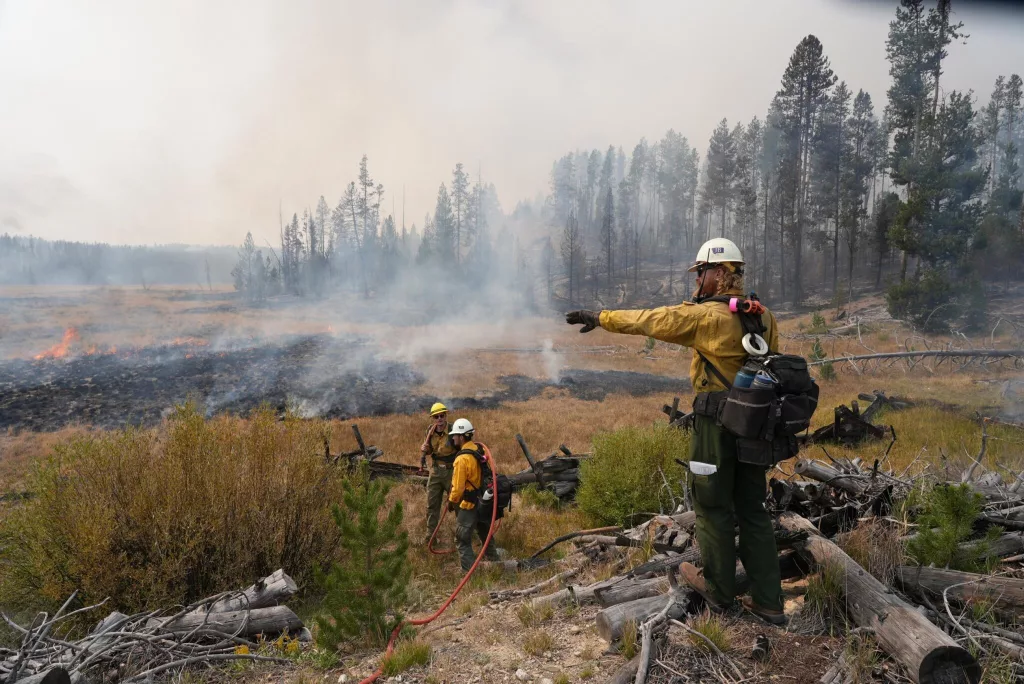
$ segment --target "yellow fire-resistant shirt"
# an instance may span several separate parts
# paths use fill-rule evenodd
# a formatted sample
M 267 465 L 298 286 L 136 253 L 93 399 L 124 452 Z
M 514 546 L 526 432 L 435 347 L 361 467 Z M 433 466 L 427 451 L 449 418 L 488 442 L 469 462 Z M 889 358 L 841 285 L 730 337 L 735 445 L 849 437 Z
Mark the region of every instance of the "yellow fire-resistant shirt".
M 722 302 L 707 302 L 701 303 L 685 302 L 678 305 L 645 310 L 605 310 L 600 313 L 600 327 L 612 332 L 648 336 L 659 340 L 692 348 L 700 352 L 731 382 L 748 357 L 740 342 L 744 334 L 739 315 L 731 312 L 727 304 Z M 721 391 L 727 389 L 694 352 L 689 375 L 695 392 Z M 764 337 L 771 351 L 778 351 L 778 330 L 774 315 L 769 311 L 761 316 L 766 329 Z M 726 295 L 744 297 L 740 292 L 728 292 Z
M 480 466 L 475 456 L 471 454 L 463 454 L 456 457 L 453 471 L 452 484 L 449 500 L 454 503 L 459 504 L 462 509 L 471 510 L 476 506 L 472 503 L 463 499 L 465 492 L 480 489 L 482 475 Z M 464 444 L 461 449 L 477 449 L 477 445 L 470 440 Z
M 454 455 L 457 451 L 448 436 L 451 426 L 448 422 L 445 423 L 443 433 L 439 434 L 434 430 L 435 424 L 432 422 L 428 428 L 426 436 L 426 441 L 429 447 L 427 454 L 431 456 L 436 460 L 445 463 L 451 464 L 454 459 Z

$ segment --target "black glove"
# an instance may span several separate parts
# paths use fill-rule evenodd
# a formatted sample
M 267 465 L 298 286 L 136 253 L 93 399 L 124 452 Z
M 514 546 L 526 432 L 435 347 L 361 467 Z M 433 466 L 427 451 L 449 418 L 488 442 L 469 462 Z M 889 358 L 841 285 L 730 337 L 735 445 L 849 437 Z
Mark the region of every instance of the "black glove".
M 422 454 L 420 464 L 420 469 L 422 470 L 426 470 L 427 462 L 426 456 Z
M 599 318 L 600 313 L 588 310 L 569 311 L 566 315 L 566 322 L 571 325 L 582 324 L 584 327 L 579 330 L 580 333 L 586 333 L 591 331 L 600 326 Z
M 456 509 L 456 504 L 450 500 L 447 503 L 447 510 L 450 512 L 454 512 Z

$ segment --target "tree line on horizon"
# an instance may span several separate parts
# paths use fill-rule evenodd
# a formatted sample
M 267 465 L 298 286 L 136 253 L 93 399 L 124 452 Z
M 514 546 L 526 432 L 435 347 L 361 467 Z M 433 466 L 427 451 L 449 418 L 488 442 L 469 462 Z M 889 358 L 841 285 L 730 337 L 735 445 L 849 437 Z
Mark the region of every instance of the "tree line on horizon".
M 565 297 L 572 302 L 602 306 L 689 296 L 692 283 L 679 275 L 704 240 L 721 235 L 738 243 L 748 264 L 748 286 L 773 301 L 800 304 L 811 298 L 839 301 L 853 297 L 855 281 L 877 290 L 887 278 L 886 300 L 893 316 L 943 326 L 966 314 L 977 323 L 985 310 L 984 284 L 1009 282 L 1021 268 L 1024 243 L 1024 213 L 1021 208 L 1021 76 L 998 77 L 988 103 L 979 109 L 972 94 L 941 88 L 948 45 L 967 38 L 961 22 L 953 22 L 950 0 L 927 7 L 923 0 L 902 0 L 891 23 L 885 47 L 892 80 L 884 107 L 878 108 L 868 92 L 853 89 L 833 72 L 821 41 L 809 34 L 795 48 L 764 118 L 731 125 L 724 117 L 712 134 L 702 158 L 695 145 L 673 129 L 653 144 L 641 138 L 628 157 L 621 147 L 568 153 L 552 164 L 548 212 L 552 226 L 561 226 L 560 251 Z

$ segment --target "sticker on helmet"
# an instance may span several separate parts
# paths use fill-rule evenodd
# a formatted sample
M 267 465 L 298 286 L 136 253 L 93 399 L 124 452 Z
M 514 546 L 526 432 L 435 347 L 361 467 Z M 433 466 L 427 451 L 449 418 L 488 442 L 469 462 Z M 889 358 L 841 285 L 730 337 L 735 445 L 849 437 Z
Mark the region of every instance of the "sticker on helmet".
M 712 247 L 712 252 L 716 254 L 720 254 L 724 253 L 724 247 L 714 247 L 713 249 Z

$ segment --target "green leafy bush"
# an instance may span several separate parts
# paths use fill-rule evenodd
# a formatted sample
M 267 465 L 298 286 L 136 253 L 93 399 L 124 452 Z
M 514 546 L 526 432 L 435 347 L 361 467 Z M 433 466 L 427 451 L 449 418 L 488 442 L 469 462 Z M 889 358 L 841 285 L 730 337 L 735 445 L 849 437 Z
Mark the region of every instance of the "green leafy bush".
M 999 527 L 990 528 L 985 538 L 972 544 L 962 544 L 972 536 L 974 522 L 981 511 L 984 499 L 966 484 L 956 485 L 939 484 L 925 494 L 922 510 L 917 520 L 918 532 L 908 543 L 907 552 L 919 565 L 926 566 L 946 567 L 956 570 L 975 572 L 985 570 L 992 561 L 988 556 L 989 544 L 1003 532 Z
M 411 570 L 408 561 L 408 535 L 402 527 L 403 511 L 402 501 L 396 501 L 390 510 L 386 510 L 386 499 L 391 483 L 383 479 L 371 480 L 364 474 L 345 483 L 341 506 L 333 506 L 332 513 L 341 536 L 341 545 L 345 553 L 341 562 L 333 564 L 328 573 L 317 573 L 317 583 L 324 590 L 323 613 L 315 618 L 319 629 L 318 640 L 323 647 L 335 647 L 345 640 L 362 639 L 369 643 L 384 643 L 401 618 L 396 612 L 404 603 Z
M 340 496 L 343 474 L 323 459 L 323 441 L 330 436 L 329 423 L 288 418 L 281 422 L 271 410 L 256 410 L 247 421 L 224 416 L 208 420 L 191 404 L 177 408 L 158 430 L 129 429 L 78 436 L 60 444 L 29 476 L 29 488 L 35 495 L 0 520 L 0 605 L 37 610 L 60 605 L 74 590 L 86 605 L 111 596 L 111 607 L 130 613 L 158 606 L 188 603 L 222 591 L 236 589 L 281 567 L 302 586 L 311 580 L 313 564 L 334 558 L 340 539 L 330 515 L 330 504 Z
M 609 524 L 622 524 L 630 515 L 641 512 L 657 512 L 671 510 L 673 497 L 680 501 L 685 470 L 674 459 L 688 460 L 689 434 L 664 424 L 647 427 L 629 427 L 614 432 L 599 434 L 593 440 L 594 456 L 582 463 L 577 501 L 584 511 Z M 669 484 L 671 491 L 666 490 L 665 479 Z

